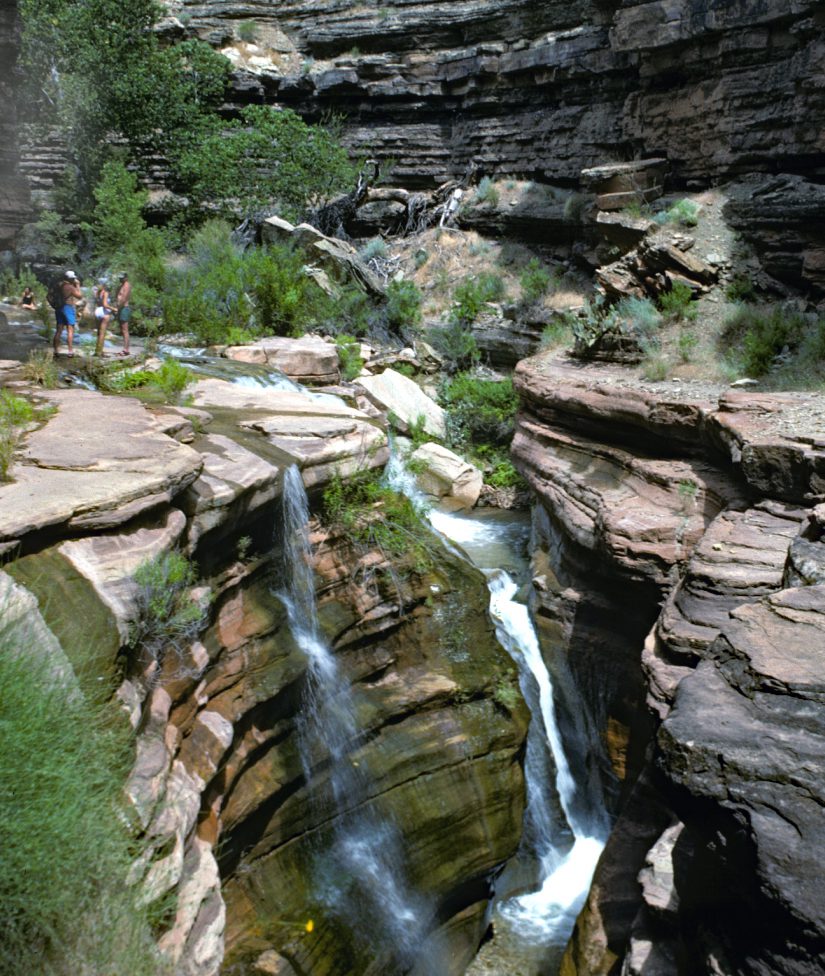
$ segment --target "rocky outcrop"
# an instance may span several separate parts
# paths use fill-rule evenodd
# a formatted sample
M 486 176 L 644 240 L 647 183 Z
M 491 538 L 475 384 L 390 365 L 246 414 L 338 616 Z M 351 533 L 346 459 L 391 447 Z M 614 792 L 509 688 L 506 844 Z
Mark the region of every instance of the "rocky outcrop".
M 0 487 L 0 506 L 17 546 L 0 575 L 0 588 L 9 619 L 26 616 L 42 650 L 96 689 L 114 688 L 135 729 L 136 759 L 125 790 L 145 848 L 132 873 L 151 897 L 168 900 L 159 943 L 179 976 L 216 976 L 220 972 L 286 972 L 343 973 L 374 971 L 372 959 L 353 969 L 361 933 L 342 928 L 335 905 L 324 905 L 323 882 L 312 873 L 341 813 L 330 795 L 328 756 L 302 757 L 300 726 L 307 714 L 308 657 L 296 644 L 278 587 L 288 583 L 292 568 L 283 566 L 282 485 L 285 465 L 297 463 L 316 494 L 336 470 L 353 471 L 384 463 L 386 436 L 370 418 L 333 398 L 205 380 L 194 389 L 199 408 L 158 408 L 158 420 L 138 401 L 70 389 L 46 394 L 58 408 L 41 429 L 28 433 L 10 483 Z M 483 936 L 494 876 L 518 847 L 525 794 L 521 762 L 528 719 L 523 702 L 502 706 L 496 691 L 514 679 L 512 662 L 494 638 L 483 577 L 432 541 L 398 557 L 316 526 L 312 540 L 321 625 L 351 690 L 360 728 L 345 760 L 366 771 L 363 805 L 402 834 L 406 880 L 435 920 L 444 973 L 461 974 Z M 170 639 L 148 656 L 133 645 L 143 592 L 134 579 L 138 566 L 175 548 L 188 553 L 202 575 L 192 594 L 204 617 L 196 639 Z M 197 420 L 186 446 L 162 431 L 178 429 L 176 410 Z M 378 964 L 390 972 L 390 950 L 382 946 Z M 118 482 L 128 475 L 134 491 L 126 498 Z M 100 479 L 109 481 L 109 494 L 98 497 Z
M 0 73 L 0 103 L 3 107 L 0 113 L 0 197 L 0 250 L 11 247 L 17 233 L 28 218 L 30 210 L 29 185 L 20 172 L 19 134 L 16 107 L 19 101 L 16 89 L 18 80 L 14 74 L 19 48 L 19 30 L 17 0 L 4 0 L 0 5 L 0 63 L 3 67 Z
M 590 368 L 588 378 L 546 358 L 520 363 L 515 379 L 523 404 L 513 448 L 516 463 L 538 495 L 533 600 L 546 650 L 571 673 L 604 745 L 601 776 L 610 772 L 624 784 L 612 793 L 618 816 L 562 966 L 562 976 L 605 974 L 820 973 L 823 962 L 822 886 L 813 865 L 822 857 L 822 795 L 814 770 L 821 766 L 823 724 L 821 632 L 825 619 L 821 501 L 825 494 L 821 404 L 811 394 L 705 394 L 628 382 L 617 369 Z

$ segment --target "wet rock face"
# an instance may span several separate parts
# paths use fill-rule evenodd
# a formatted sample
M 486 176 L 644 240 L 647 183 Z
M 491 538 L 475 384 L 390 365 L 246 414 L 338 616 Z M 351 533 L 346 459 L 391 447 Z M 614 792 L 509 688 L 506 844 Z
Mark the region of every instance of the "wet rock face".
M 590 710 L 614 776 L 624 780 L 616 822 L 561 968 L 562 976 L 745 974 L 821 974 L 825 927 L 821 874 L 823 826 L 821 776 L 825 723 L 823 680 L 825 573 L 821 424 L 816 400 L 806 393 L 747 396 L 734 392 L 703 402 L 684 393 L 631 386 L 613 369 L 592 370 L 589 379 L 540 357 L 520 364 L 515 377 L 523 403 L 513 450 L 516 463 L 539 496 L 533 597 L 547 651 L 563 657 Z M 653 725 L 632 724 L 638 714 L 653 716 Z
M 29 190 L 27 182 L 20 176 L 16 107 L 17 103 L 15 69 L 19 47 L 19 39 L 16 0 L 4 0 L 0 5 L 0 105 L 0 185 L 0 250 L 10 247 L 17 233 L 27 218 L 29 210 Z

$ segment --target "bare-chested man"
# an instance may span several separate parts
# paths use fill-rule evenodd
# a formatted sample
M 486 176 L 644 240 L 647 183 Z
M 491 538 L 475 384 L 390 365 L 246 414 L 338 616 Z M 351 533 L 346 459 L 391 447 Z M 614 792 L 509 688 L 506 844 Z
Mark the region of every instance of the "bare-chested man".
M 116 298 L 117 310 L 117 320 L 121 327 L 123 342 L 123 349 L 120 355 L 125 356 L 129 355 L 130 342 L 129 331 L 131 285 L 128 279 L 128 275 L 124 273 L 119 276 L 119 286 Z

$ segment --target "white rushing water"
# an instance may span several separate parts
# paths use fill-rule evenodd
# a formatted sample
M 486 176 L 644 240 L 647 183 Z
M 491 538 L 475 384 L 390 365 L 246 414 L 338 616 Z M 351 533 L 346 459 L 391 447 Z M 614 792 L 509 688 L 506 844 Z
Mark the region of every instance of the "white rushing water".
M 424 943 L 434 923 L 432 907 L 406 884 L 402 839 L 394 823 L 378 815 L 371 804 L 364 802 L 369 794 L 369 771 L 352 757 L 360 738 L 351 686 L 342 676 L 336 659 L 319 628 L 308 529 L 308 501 L 298 468 L 292 465 L 285 474 L 283 495 L 284 591 L 280 595 L 286 606 L 292 635 L 308 660 L 308 681 L 299 721 L 302 761 L 307 782 L 316 775 L 318 767 L 328 763 L 332 807 L 335 812 L 333 847 L 318 860 L 315 881 L 318 895 L 333 914 L 342 919 L 371 960 L 385 960 L 382 973 L 405 972 L 414 967 L 419 976 L 442 976 L 434 948 Z
M 498 639 L 519 667 L 521 689 L 532 713 L 525 763 L 527 802 L 524 830 L 525 842 L 540 865 L 537 889 L 502 901 L 496 907 L 522 939 L 535 944 L 560 946 L 566 942 L 589 889 L 593 874 L 606 839 L 607 818 L 600 800 L 587 787 L 584 774 L 578 779 L 571 769 L 558 726 L 551 676 L 541 654 L 538 638 L 527 607 L 515 599 L 519 586 L 507 572 L 490 562 L 508 558 L 501 550 L 501 524 L 432 509 L 426 514 L 438 533 L 461 548 L 465 556 L 487 575 L 490 594 L 490 611 Z M 388 479 L 395 489 L 407 494 L 420 509 L 426 502 L 396 455 L 388 467 Z

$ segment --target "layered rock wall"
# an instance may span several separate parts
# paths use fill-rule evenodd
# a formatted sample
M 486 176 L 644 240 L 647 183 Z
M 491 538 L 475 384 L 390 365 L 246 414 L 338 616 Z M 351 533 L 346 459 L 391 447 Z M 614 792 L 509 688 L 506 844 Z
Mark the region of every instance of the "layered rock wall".
M 236 44 L 241 23 L 257 27 L 256 52 L 237 56 L 237 98 L 276 101 L 315 117 L 328 108 L 344 114 L 346 139 L 357 153 L 397 160 L 396 177 L 401 183 L 421 185 L 461 173 L 471 160 L 485 172 L 573 183 L 582 169 L 611 159 L 665 155 L 676 180 L 706 183 L 746 172 L 791 172 L 825 176 L 825 141 L 816 120 L 825 116 L 822 86 L 816 81 L 823 56 L 823 12 L 816 0 L 750 0 L 732 5 L 721 0 L 653 0 L 633 3 L 616 0 L 578 0 L 574 3 L 479 0 L 358 4 L 354 2 L 266 4 L 188 3 L 173 5 L 192 31 L 227 49 Z
M 11 246 L 18 231 L 25 221 L 29 210 L 29 189 L 27 181 L 20 175 L 19 167 L 18 132 L 16 81 L 15 69 L 19 51 L 19 30 L 17 0 L 1 0 L 0 5 L 0 106 L 0 209 L 0 250 Z
M 538 495 L 533 597 L 548 655 L 565 659 L 601 738 L 607 768 L 620 783 L 617 820 L 563 964 L 563 976 L 736 973 L 821 974 L 825 934 L 821 909 L 825 892 L 814 865 L 822 856 L 823 796 L 819 774 L 825 741 L 825 716 L 821 694 L 825 617 L 823 522 L 825 443 L 822 407 L 815 394 L 728 394 L 703 398 L 686 389 L 640 388 L 611 368 L 592 368 L 584 379 L 578 371 L 539 357 L 520 363 L 515 375 L 523 406 L 513 447 L 515 461 Z

